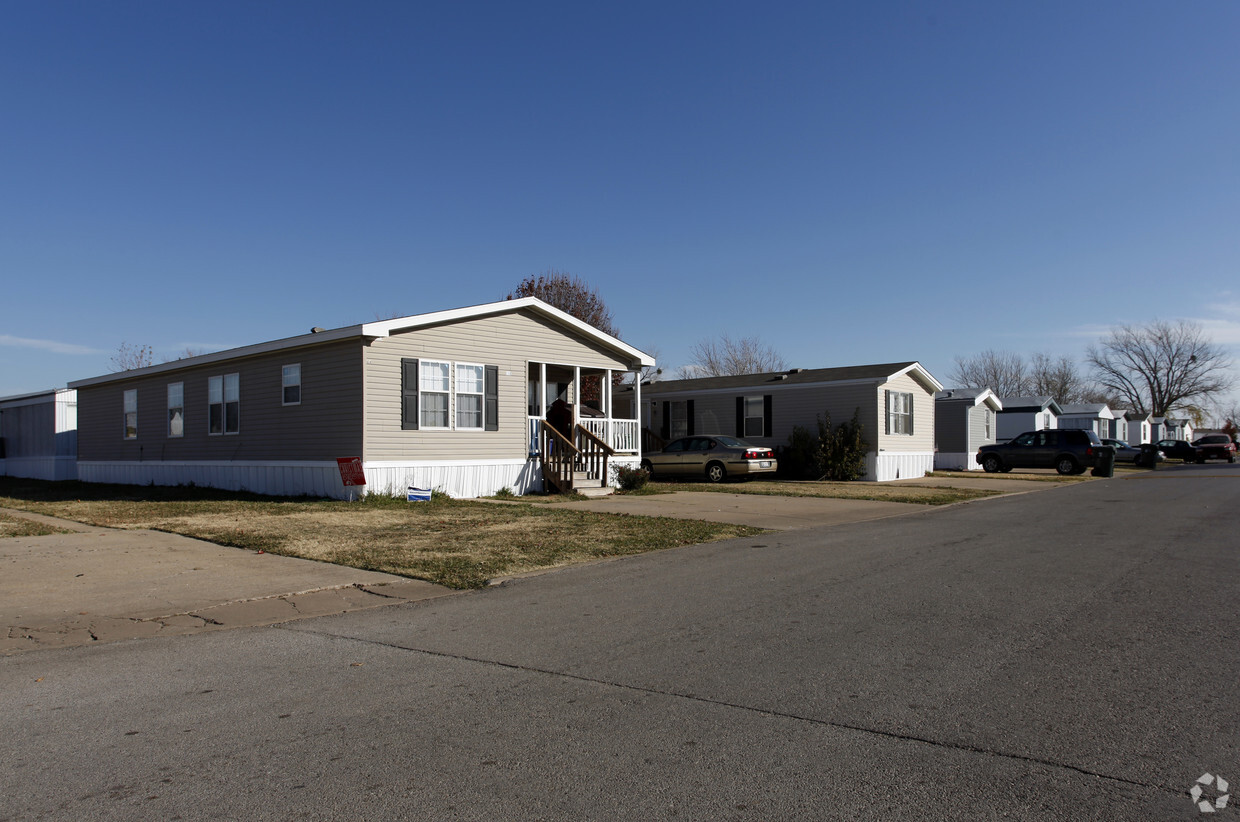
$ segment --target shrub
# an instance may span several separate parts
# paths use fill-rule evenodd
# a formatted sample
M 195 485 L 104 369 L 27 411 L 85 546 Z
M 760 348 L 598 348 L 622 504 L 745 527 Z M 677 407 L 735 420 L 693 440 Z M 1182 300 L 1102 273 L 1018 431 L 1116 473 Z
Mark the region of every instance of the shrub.
M 618 487 L 623 490 L 629 491 L 641 489 L 647 484 L 650 476 L 649 472 L 640 467 L 624 465 L 617 465 L 615 469 L 615 479 Z
M 797 426 L 779 455 L 781 472 L 792 478 L 841 481 L 851 481 L 863 477 L 865 470 L 865 459 L 869 446 L 863 435 L 863 427 L 860 421 L 858 407 L 851 420 L 833 427 L 829 412 L 819 416 L 817 438 L 806 428 Z

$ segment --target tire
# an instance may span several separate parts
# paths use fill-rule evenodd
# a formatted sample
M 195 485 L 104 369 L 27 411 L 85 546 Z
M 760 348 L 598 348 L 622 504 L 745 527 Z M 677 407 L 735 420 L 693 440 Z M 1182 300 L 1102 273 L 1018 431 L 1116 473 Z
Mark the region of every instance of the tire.
M 1061 475 L 1070 475 L 1079 473 L 1083 470 L 1072 456 L 1062 456 L 1057 460 L 1056 467 L 1057 472 Z
M 723 464 L 718 462 L 711 462 L 706 466 L 705 473 L 706 479 L 712 483 L 719 483 L 724 481 L 727 476 L 727 471 Z
M 993 454 L 988 454 L 983 459 L 982 464 L 983 470 L 987 473 L 996 473 L 1003 469 L 1002 462 L 998 456 Z
M 1008 465 L 1004 465 L 1001 469 L 1001 472 L 1005 473 L 1009 473 L 1013 470 L 1012 466 Z
M 653 466 L 651 462 L 647 459 L 643 459 L 640 463 L 640 468 L 645 471 L 651 476 L 653 477 L 654 473 Z

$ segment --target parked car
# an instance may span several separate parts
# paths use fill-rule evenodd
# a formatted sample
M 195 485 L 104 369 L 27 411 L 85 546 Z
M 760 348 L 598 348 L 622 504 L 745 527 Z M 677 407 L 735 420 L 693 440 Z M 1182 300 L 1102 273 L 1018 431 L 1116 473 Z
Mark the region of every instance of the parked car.
M 667 444 L 662 451 L 647 454 L 640 464 L 655 477 L 678 475 L 683 476 L 703 476 L 711 482 L 720 482 L 729 477 L 747 477 L 758 474 L 773 473 L 777 470 L 777 462 L 772 449 L 753 445 L 735 437 L 723 435 L 696 435 L 677 439 Z
M 1228 434 L 1209 434 L 1201 437 L 1192 442 L 1197 452 L 1197 458 L 1199 462 L 1203 462 L 1207 459 L 1225 459 L 1230 463 L 1235 463 L 1236 445 Z
M 1136 463 L 1142 453 L 1142 449 L 1131 445 L 1125 441 L 1114 439 L 1102 438 L 1102 444 L 1110 446 L 1115 449 L 1115 458 L 1116 462 L 1123 462 Z
M 1185 462 L 1198 462 L 1198 451 L 1188 442 L 1183 440 L 1165 439 L 1159 441 L 1155 444 L 1159 452 L 1168 458 L 1181 460 Z
M 1006 443 L 982 446 L 978 451 L 977 460 L 986 472 L 1006 472 L 1016 468 L 1054 468 L 1062 475 L 1078 474 L 1096 466 L 1100 456 L 1106 451 L 1111 451 L 1093 431 L 1080 429 L 1046 429 L 1023 433 Z

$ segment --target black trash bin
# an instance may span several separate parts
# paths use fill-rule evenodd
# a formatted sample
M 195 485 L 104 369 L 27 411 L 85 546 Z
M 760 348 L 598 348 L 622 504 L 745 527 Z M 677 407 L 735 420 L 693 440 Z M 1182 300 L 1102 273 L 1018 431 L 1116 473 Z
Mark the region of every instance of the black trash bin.
M 1098 449 L 1098 455 L 1095 466 L 1091 473 L 1096 477 L 1102 477 L 1109 478 L 1114 476 L 1115 454 L 1115 449 L 1109 446 L 1104 446 Z
M 1148 443 L 1140 445 L 1141 454 L 1133 461 L 1136 467 L 1143 468 L 1156 469 L 1159 455 L 1157 447 L 1154 444 Z

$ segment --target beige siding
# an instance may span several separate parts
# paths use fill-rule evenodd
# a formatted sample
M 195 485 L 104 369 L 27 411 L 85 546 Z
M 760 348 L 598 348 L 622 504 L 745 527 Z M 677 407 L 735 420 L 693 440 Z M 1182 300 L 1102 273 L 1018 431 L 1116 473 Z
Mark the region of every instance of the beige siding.
M 361 343 L 352 340 L 176 370 L 151 376 L 80 388 L 78 392 L 79 459 L 86 461 L 141 460 L 319 460 L 361 455 Z M 208 377 L 231 373 L 239 373 L 240 431 L 235 434 L 207 435 L 207 405 Z M 184 437 L 168 437 L 167 385 L 183 382 L 185 414 Z M 281 366 L 301 363 L 301 405 L 282 406 Z M 123 393 L 130 388 L 138 390 L 138 437 L 134 440 L 123 439 Z
M 562 365 L 627 370 L 629 363 L 574 333 L 533 314 L 522 311 L 415 330 L 376 340 L 365 350 L 365 459 L 372 461 L 436 460 L 440 461 L 520 459 L 528 455 L 527 391 L 529 363 L 543 362 Z M 499 380 L 499 431 L 401 430 L 401 359 L 411 358 L 498 366 Z M 455 418 L 455 406 L 449 408 L 449 419 Z
M 933 391 L 929 391 L 913 378 L 905 374 L 879 386 L 875 397 L 880 413 L 880 423 L 879 450 L 886 451 L 932 452 L 934 448 L 935 405 Z M 884 390 L 913 393 L 913 435 L 886 434 L 886 411 Z

